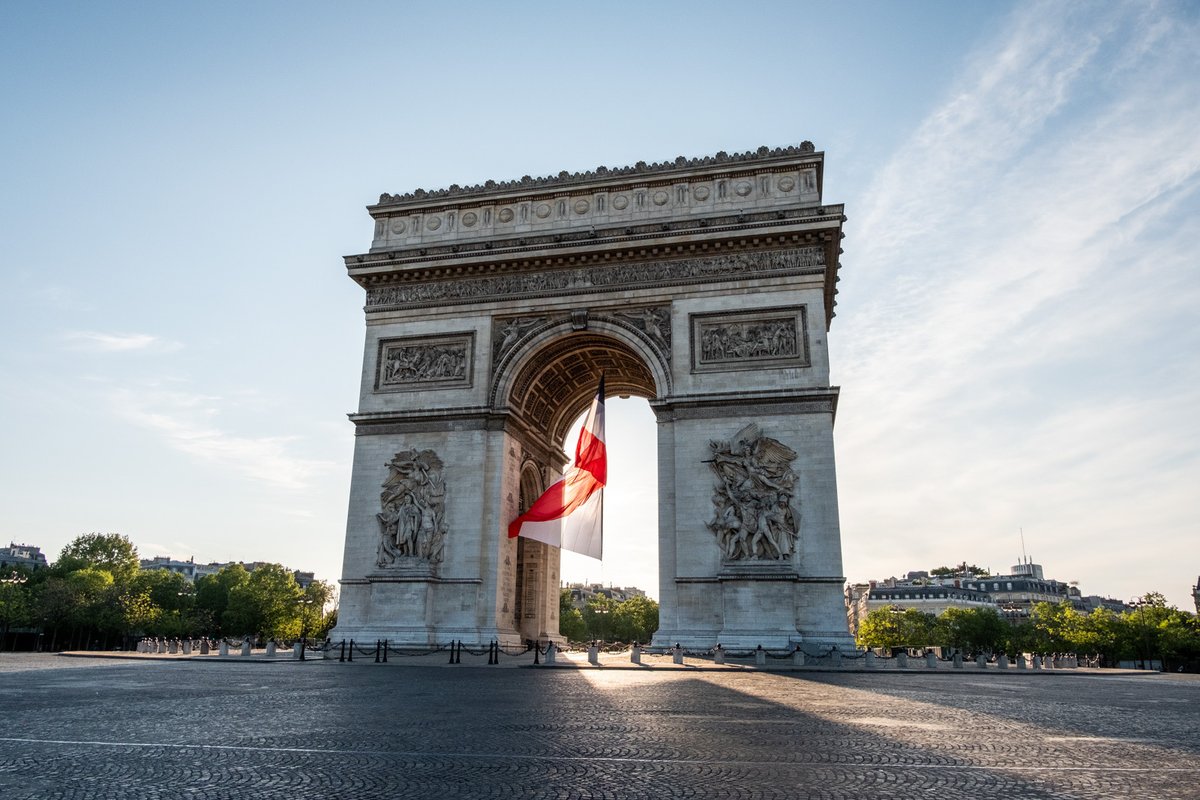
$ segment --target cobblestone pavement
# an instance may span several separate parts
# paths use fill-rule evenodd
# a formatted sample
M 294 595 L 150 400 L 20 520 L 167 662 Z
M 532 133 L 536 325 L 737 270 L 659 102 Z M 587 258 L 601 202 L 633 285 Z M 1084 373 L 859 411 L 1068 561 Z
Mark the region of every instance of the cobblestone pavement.
M 0 799 L 13 800 L 64 798 L 406 798 L 410 797 L 647 798 L 1131 798 L 1195 800 L 1200 797 L 1200 681 L 1193 676 L 1008 673 L 871 674 L 503 669 L 480 666 L 410 666 L 337 662 L 114 661 L 0 655 Z

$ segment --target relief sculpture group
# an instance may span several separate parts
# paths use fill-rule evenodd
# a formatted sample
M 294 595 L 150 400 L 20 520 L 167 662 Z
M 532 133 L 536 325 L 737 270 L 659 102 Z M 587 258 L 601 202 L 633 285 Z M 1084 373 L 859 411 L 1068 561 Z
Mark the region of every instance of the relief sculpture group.
M 719 479 L 713 495 L 715 518 L 707 525 L 716 536 L 724 558 L 729 561 L 752 560 L 789 560 L 793 552 L 798 530 L 795 512 L 792 507 L 796 478 L 791 466 L 798 454 L 777 440 L 762 436 L 757 425 L 751 424 L 738 431 L 732 442 L 710 441 L 712 456 L 709 462 Z

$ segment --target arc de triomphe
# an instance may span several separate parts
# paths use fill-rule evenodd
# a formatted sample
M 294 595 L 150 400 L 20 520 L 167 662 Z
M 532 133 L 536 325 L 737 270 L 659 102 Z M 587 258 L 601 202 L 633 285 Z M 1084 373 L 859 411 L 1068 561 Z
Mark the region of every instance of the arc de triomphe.
M 415 645 L 558 637 L 559 552 L 545 544 L 506 537 L 506 525 L 560 473 L 564 438 L 605 372 L 608 394 L 645 397 L 658 419 L 659 644 L 777 648 L 800 642 L 852 647 L 846 622 L 832 431 L 839 389 L 830 386 L 827 335 L 834 307 L 844 207 L 822 203 L 823 155 L 807 142 L 793 147 L 628 167 L 381 197 L 369 210 L 376 224 L 370 251 L 345 258 L 349 274 L 365 291 L 366 336 L 349 509 L 337 638 Z

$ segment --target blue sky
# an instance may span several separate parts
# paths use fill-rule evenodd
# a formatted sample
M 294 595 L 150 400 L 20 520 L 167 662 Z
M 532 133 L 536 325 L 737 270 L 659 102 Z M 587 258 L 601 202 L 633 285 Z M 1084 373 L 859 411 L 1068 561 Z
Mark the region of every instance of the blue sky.
M 1004 570 L 1019 556 L 1018 531 L 1048 574 L 1118 598 L 1157 589 L 1183 607 L 1200 568 L 1198 525 L 1200 234 L 1200 17 L 1193 3 L 793 3 L 433 4 L 11 3 L 0 6 L 0 243 L 0 537 L 57 550 L 84 531 L 123 531 L 146 555 L 280 561 L 334 581 L 340 572 L 353 433 L 344 415 L 356 408 L 363 333 L 361 292 L 345 275 L 340 256 L 368 249 L 372 226 L 363 206 L 387 193 L 811 141 L 826 153 L 825 199 L 848 207 L 840 302 L 830 339 L 834 380 L 843 390 L 836 431 L 846 576 L 857 581 L 964 560 Z M 653 420 L 643 401 L 613 402 L 608 422 L 614 462 L 605 563 L 567 558 L 568 576 L 656 589 L 652 463 Z

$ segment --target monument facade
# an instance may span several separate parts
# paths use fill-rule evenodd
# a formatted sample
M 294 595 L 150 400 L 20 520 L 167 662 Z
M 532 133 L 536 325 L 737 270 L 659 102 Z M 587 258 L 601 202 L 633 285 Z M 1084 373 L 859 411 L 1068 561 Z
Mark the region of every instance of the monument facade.
M 827 334 L 834 312 L 844 208 L 822 202 L 823 156 L 808 141 L 798 146 L 667 162 L 379 197 L 368 209 L 376 225 L 370 251 L 345 258 L 349 276 L 365 289 L 366 336 L 359 411 L 351 415 L 356 437 L 337 637 L 417 645 L 558 638 L 559 553 L 556 547 L 506 536 L 506 526 L 562 473 L 564 437 L 590 400 L 603 370 L 609 395 L 645 397 L 658 419 L 659 644 L 777 648 L 799 643 L 852 647 L 846 624 L 832 430 L 838 395 L 829 380 Z

